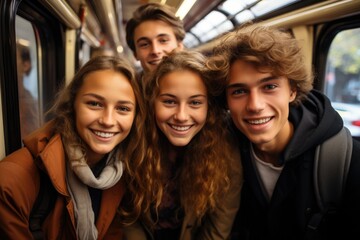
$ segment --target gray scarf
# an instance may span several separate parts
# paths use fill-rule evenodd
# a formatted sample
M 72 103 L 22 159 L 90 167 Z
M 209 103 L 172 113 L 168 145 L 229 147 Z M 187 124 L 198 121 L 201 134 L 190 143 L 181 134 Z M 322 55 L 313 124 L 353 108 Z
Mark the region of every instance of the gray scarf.
M 107 189 L 115 185 L 121 178 L 123 171 L 123 166 L 121 161 L 117 159 L 118 153 L 115 149 L 110 153 L 106 161 L 106 165 L 98 178 L 94 176 L 89 166 L 87 165 L 82 152 L 79 148 L 67 147 L 67 152 L 69 157 L 73 161 L 67 161 L 67 186 L 74 203 L 74 210 L 76 222 L 76 228 L 77 238 L 80 240 L 97 240 L 98 233 L 95 224 L 94 213 L 92 208 L 92 204 L 88 189 L 88 186 L 98 189 Z

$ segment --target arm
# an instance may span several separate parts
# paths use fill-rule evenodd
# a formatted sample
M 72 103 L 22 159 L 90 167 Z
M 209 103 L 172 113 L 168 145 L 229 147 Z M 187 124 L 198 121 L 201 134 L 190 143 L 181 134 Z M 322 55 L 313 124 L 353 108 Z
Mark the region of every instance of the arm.
M 32 239 L 32 235 L 29 229 L 29 215 L 36 198 L 39 187 L 39 178 L 38 171 L 33 161 L 31 154 L 24 148 L 17 151 L 10 155 L 0 162 L 0 239 Z
M 228 191 L 222 197 L 221 205 L 212 213 L 206 216 L 204 222 L 198 235 L 198 239 L 211 239 L 213 240 L 228 239 L 232 228 L 233 223 L 239 208 L 240 204 L 240 197 L 243 181 L 242 164 L 241 166 L 240 153 L 235 145 L 234 148 L 232 162 L 230 166 L 231 171 L 230 174 L 230 187 Z

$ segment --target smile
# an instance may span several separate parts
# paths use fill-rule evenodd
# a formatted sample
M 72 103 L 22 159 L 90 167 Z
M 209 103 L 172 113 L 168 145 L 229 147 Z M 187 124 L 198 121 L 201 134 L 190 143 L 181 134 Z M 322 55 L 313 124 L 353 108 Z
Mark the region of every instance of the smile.
M 185 131 L 189 130 L 192 126 L 193 125 L 187 126 L 182 126 L 174 125 L 170 125 L 170 127 L 178 131 Z
M 116 134 L 114 133 L 103 132 L 97 131 L 93 131 L 95 135 L 96 135 L 103 138 L 109 138 L 114 136 Z
M 258 119 L 256 120 L 247 120 L 247 122 L 254 125 L 258 125 L 266 123 L 270 121 L 271 119 L 271 117 L 267 117 L 269 118 Z
M 161 59 L 159 59 L 157 60 L 149 61 L 148 63 L 152 65 L 158 65 L 161 61 Z

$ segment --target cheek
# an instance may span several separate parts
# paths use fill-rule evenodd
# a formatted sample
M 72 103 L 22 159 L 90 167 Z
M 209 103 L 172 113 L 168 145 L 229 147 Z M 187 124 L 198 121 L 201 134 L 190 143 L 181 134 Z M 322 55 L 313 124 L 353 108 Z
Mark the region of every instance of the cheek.
M 170 52 L 175 49 L 179 47 L 177 42 L 175 41 L 173 41 L 172 44 L 170 44 L 163 47 L 165 48 L 162 48 L 168 52 Z
M 227 104 L 229 111 L 230 109 L 231 114 L 235 114 L 239 111 L 239 107 L 237 105 L 239 104 L 235 101 L 232 101 L 234 100 L 228 98 L 227 100 Z
M 142 61 L 144 58 L 146 54 L 146 51 L 142 49 L 141 50 L 137 50 L 136 53 L 136 59 L 140 61 Z
M 119 116 L 118 121 L 124 130 L 130 130 L 133 124 L 134 124 L 135 116 L 136 115 L 129 115 L 127 116 Z
M 208 107 L 204 108 L 197 112 L 196 117 L 197 115 L 196 119 L 197 117 L 197 122 L 202 125 L 205 125 L 207 118 L 207 114 L 208 108 L 206 108 Z
M 155 115 L 155 119 L 156 125 L 160 127 L 163 123 L 165 123 L 167 119 L 165 115 L 164 114 L 156 113 Z
M 167 120 L 171 115 L 170 110 L 162 106 L 161 105 L 156 103 L 154 107 L 155 118 L 157 123 Z
M 89 119 L 90 115 L 89 117 L 87 113 L 85 112 L 87 111 L 82 111 L 82 108 L 76 108 L 75 106 L 75 117 L 74 115 L 75 119 L 75 123 L 77 131 L 79 131 L 79 128 L 84 127 L 85 123 L 85 120 L 88 119 Z
M 80 122 L 82 123 L 86 122 L 90 122 L 97 118 L 97 113 L 87 108 L 82 105 L 79 106 L 75 106 L 74 112 L 75 114 L 75 118 L 76 122 Z

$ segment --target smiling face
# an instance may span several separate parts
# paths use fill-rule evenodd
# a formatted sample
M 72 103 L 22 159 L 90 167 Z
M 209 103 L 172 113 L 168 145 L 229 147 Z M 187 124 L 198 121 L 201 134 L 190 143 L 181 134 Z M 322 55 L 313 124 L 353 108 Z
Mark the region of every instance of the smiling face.
M 237 59 L 232 65 L 230 71 L 229 81 L 226 92 L 228 106 L 233 120 L 237 128 L 253 143 L 260 149 L 264 151 L 282 150 L 286 145 L 291 137 L 291 124 L 288 120 L 289 110 L 289 103 L 293 101 L 297 93 L 291 90 L 289 80 L 285 77 L 281 77 L 273 76 L 271 72 L 259 72 L 253 65 Z
M 79 135 L 86 144 L 87 148 L 86 153 L 88 164 L 91 165 L 101 160 L 103 156 L 111 151 L 121 142 L 127 137 L 130 131 L 134 120 L 136 109 L 136 101 L 134 93 L 128 79 L 121 73 L 110 70 L 103 70 L 93 72 L 86 76 L 81 87 L 76 96 L 74 105 L 76 116 L 76 128 Z
M 202 128 L 205 124 L 207 115 L 208 103 L 206 87 L 203 82 L 200 76 L 192 71 L 183 70 L 169 73 L 162 77 L 159 82 L 159 94 L 156 98 L 155 103 L 155 116 L 157 125 L 174 147 L 175 146 L 186 146 L 192 139 Z
M 140 23 L 136 28 L 134 32 L 134 38 L 136 53 L 136 59 L 139 60 L 145 72 L 151 72 L 155 70 L 162 59 L 166 55 L 176 48 L 181 49 L 183 48 L 183 44 L 178 42 L 175 35 L 174 31 L 172 27 L 166 23 L 160 20 L 151 20 Z

